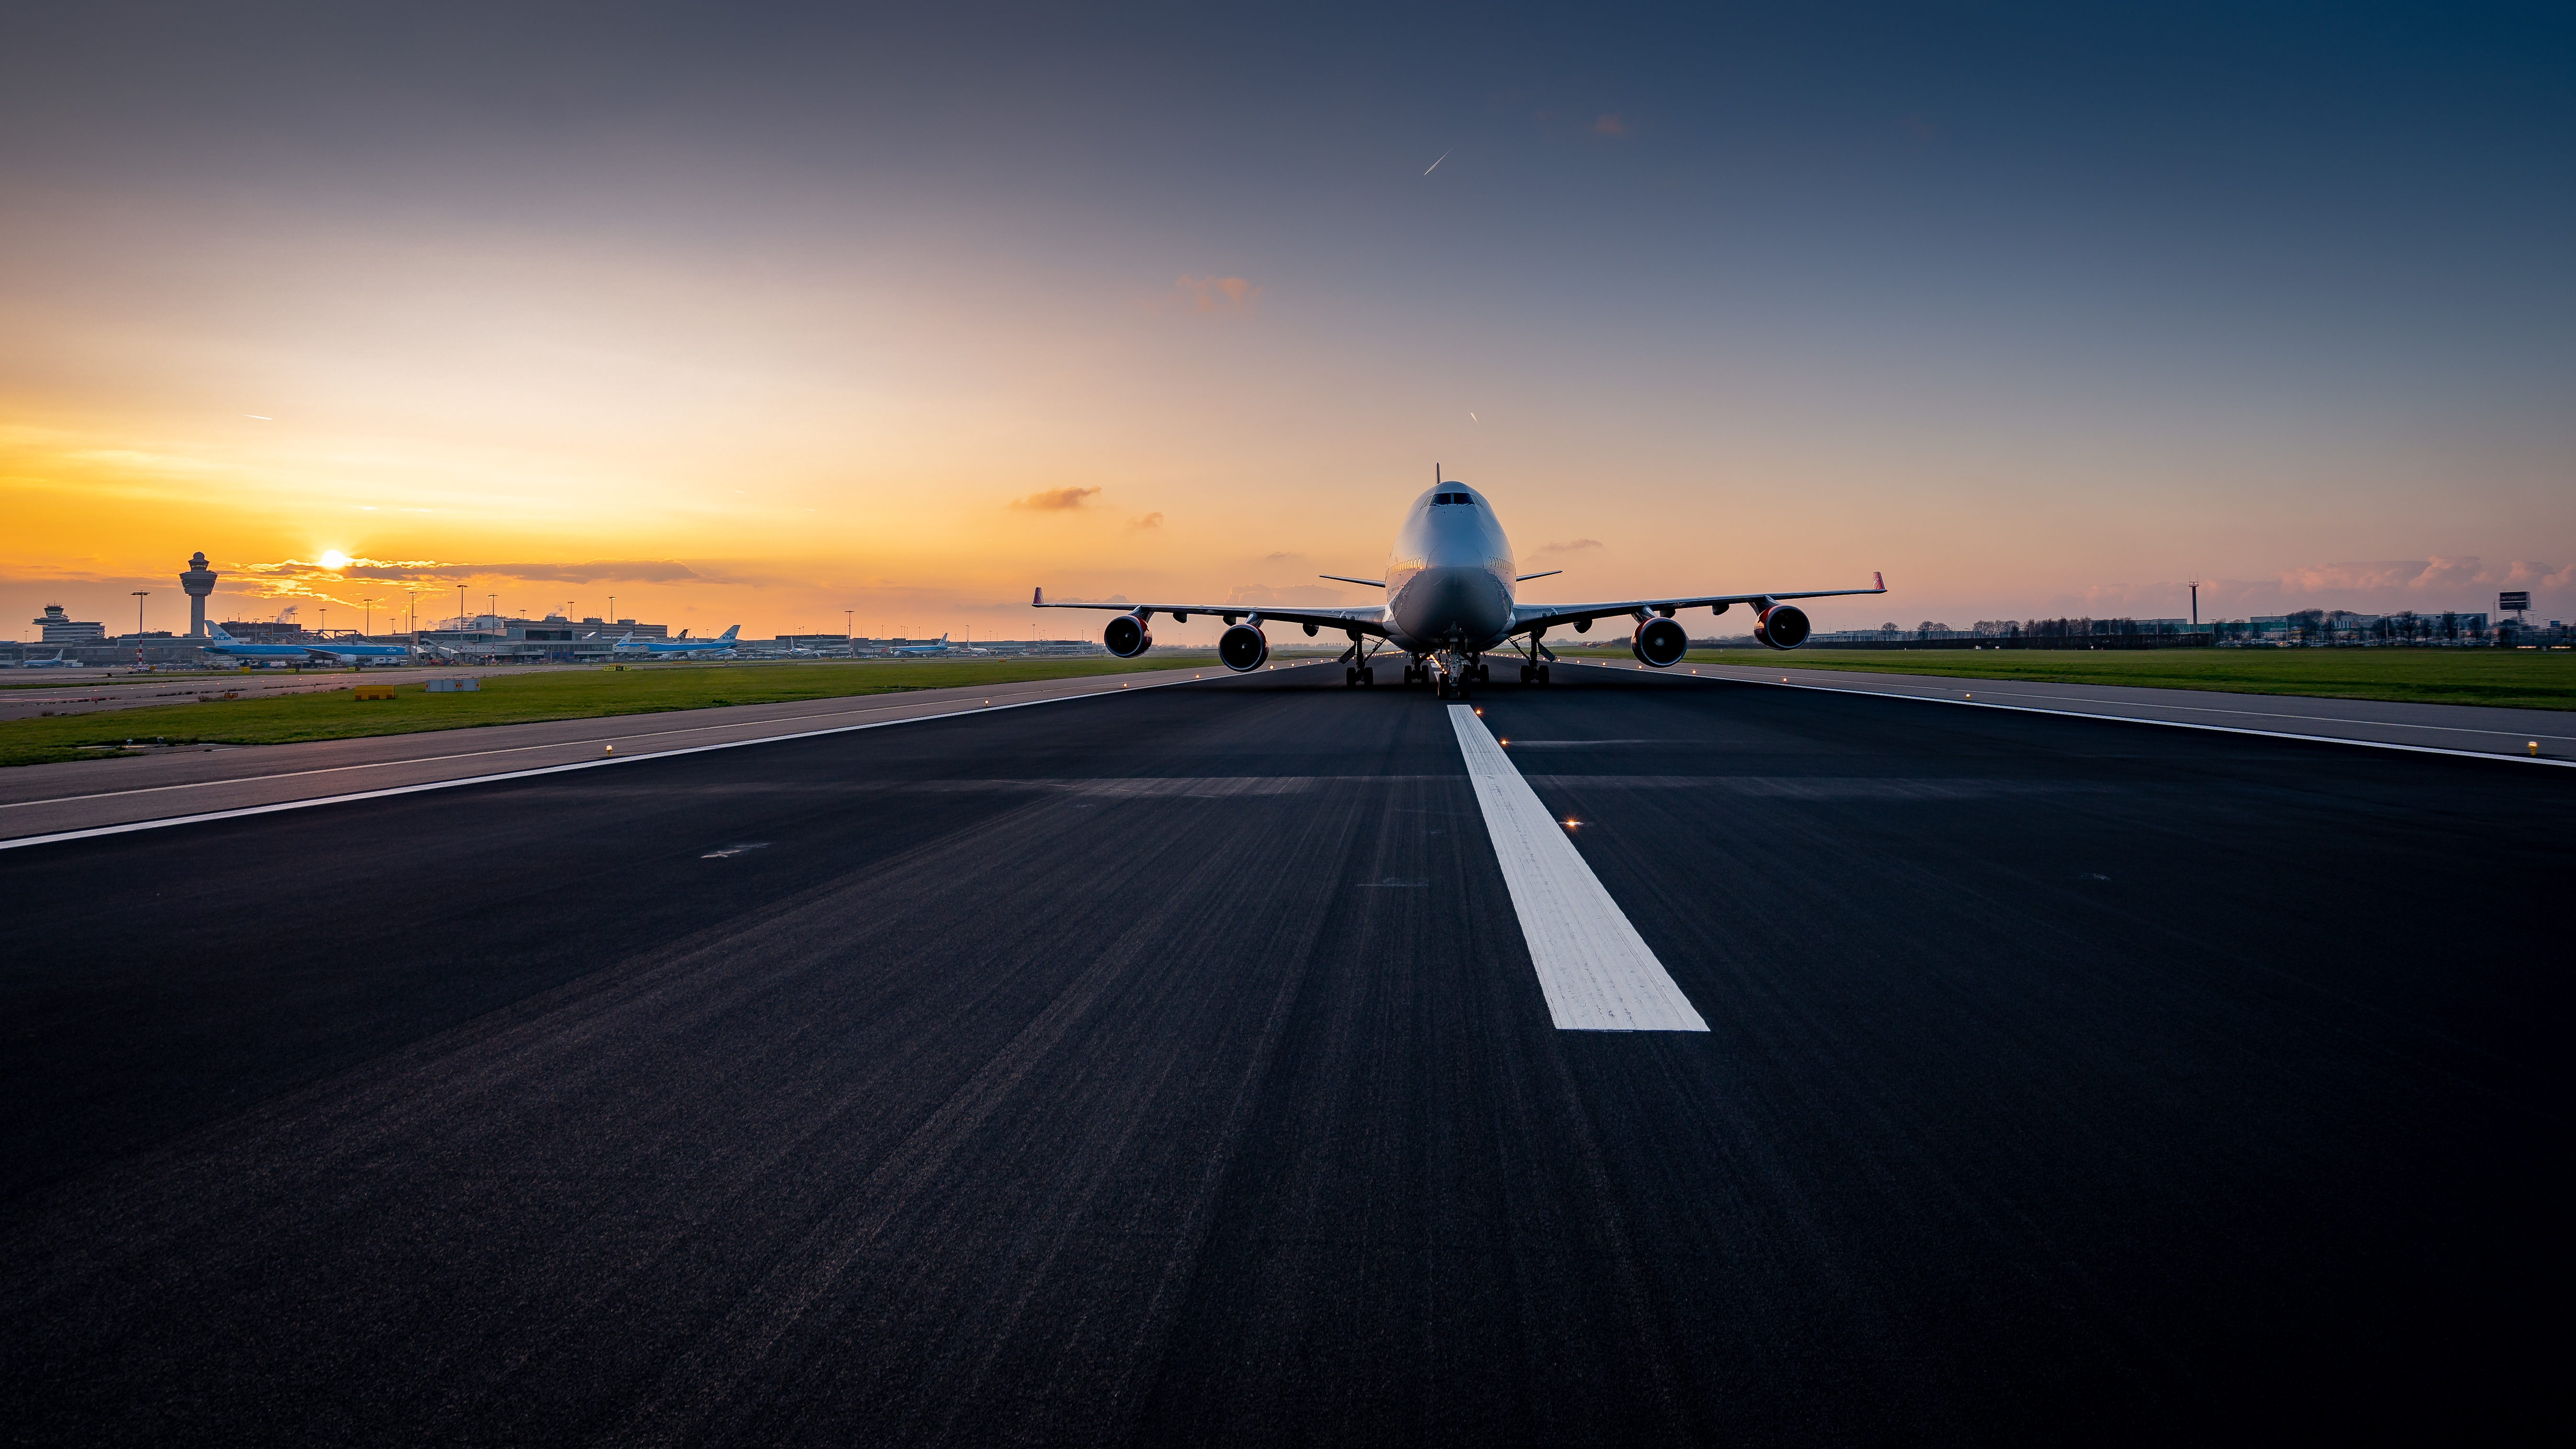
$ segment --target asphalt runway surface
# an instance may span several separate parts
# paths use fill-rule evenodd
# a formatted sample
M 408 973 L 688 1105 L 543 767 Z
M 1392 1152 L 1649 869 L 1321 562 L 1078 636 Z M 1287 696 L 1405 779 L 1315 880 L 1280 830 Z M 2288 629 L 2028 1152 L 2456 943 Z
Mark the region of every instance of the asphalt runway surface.
M 0 1237 L 0 1420 L 20 1443 L 826 1443 L 2183 1441 L 2439 1425 L 2448 1438 L 2557 1417 L 2568 1139 L 2565 772 L 2490 762 L 1569 667 L 1553 689 L 1480 689 L 1489 727 L 1709 1030 L 1555 1030 L 1446 711 L 1418 690 L 1345 691 L 1336 670 L 1300 670 L 26 849 L 0 855 L 10 902 Z

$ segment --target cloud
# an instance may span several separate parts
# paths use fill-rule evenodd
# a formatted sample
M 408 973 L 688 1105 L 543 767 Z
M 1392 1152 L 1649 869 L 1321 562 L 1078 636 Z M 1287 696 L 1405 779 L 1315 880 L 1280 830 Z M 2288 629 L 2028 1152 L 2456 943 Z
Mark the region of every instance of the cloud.
M 1185 274 L 1177 279 L 1171 299 L 1183 310 L 1202 315 L 1251 315 L 1255 312 L 1262 288 L 1241 277 L 1198 277 Z
M 1091 499 L 1101 494 L 1103 490 L 1097 487 L 1066 487 L 1037 492 L 1012 500 L 1009 507 L 1015 510 L 1030 511 L 1068 511 L 1081 508 Z
M 625 581 L 671 583 L 703 580 L 706 576 L 684 564 L 668 560 L 605 560 L 580 563 L 523 563 L 447 564 L 421 569 L 394 565 L 375 570 L 357 567 L 344 571 L 344 577 L 399 578 L 434 578 L 452 582 L 478 577 L 581 583 Z
M 1600 541 L 1589 538 L 1579 538 L 1571 541 L 1548 543 L 1535 550 L 1532 556 L 1556 554 L 1561 555 L 1606 548 Z
M 668 583 L 700 580 L 706 577 L 683 563 L 669 560 L 603 560 L 578 563 L 448 563 L 432 560 L 379 560 L 359 558 L 335 568 L 321 562 L 289 559 L 273 563 L 234 564 L 220 567 L 218 572 L 276 582 L 311 579 L 348 579 L 382 581 L 459 581 L 482 578 L 583 583 L 617 581 Z
M 1612 137 L 1626 136 L 1629 132 L 1630 126 L 1620 113 L 1603 113 L 1594 121 L 1591 128 L 1594 134 Z
M 1164 514 L 1159 510 L 1131 520 L 1127 526 L 1132 530 L 1158 530 L 1163 526 Z
M 1341 604 L 1345 598 L 1341 592 L 1315 585 L 1299 585 L 1279 588 L 1256 584 L 1233 586 L 1223 602 L 1228 605 L 1240 605 L 1254 607 L 1327 607 Z

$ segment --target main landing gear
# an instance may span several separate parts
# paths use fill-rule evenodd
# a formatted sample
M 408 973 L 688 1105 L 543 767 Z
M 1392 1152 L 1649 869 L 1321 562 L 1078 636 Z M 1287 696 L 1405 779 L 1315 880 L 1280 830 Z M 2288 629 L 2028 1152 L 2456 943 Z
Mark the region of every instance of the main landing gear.
M 1346 667 L 1346 687 L 1373 686 L 1374 680 L 1373 668 L 1362 666 Z
M 1544 686 L 1549 683 L 1549 666 L 1543 664 L 1539 665 L 1522 664 L 1519 670 L 1519 679 L 1522 684 L 1535 684 Z

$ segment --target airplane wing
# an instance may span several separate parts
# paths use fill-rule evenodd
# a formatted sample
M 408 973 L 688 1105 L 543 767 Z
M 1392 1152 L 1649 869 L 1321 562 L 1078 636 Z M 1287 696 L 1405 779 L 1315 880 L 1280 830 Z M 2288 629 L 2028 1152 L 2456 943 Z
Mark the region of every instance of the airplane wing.
M 1181 622 L 1194 615 L 1215 615 L 1231 624 L 1257 614 L 1262 621 L 1302 624 L 1382 636 L 1388 632 L 1384 605 L 1332 608 L 1255 606 L 1242 604 L 1208 605 L 1195 604 L 1067 602 L 1046 601 L 1041 587 L 1033 593 L 1032 607 L 1086 609 L 1136 613 L 1142 615 L 1169 614 Z
M 1786 592 L 1743 593 L 1728 595 L 1682 596 L 1575 604 L 1517 604 L 1514 611 L 1513 632 L 1621 615 L 1661 614 L 1668 617 L 1678 609 L 1709 606 L 1722 613 L 1730 604 L 1751 604 L 1757 611 L 1780 601 L 1811 598 L 1885 594 L 1883 574 L 1874 573 L 1872 588 Z

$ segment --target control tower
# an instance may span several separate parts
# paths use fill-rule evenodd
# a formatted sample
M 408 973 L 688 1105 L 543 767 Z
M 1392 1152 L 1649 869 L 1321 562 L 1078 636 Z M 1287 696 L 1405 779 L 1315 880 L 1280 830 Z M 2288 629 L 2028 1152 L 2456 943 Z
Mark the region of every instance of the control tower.
M 201 550 L 191 557 L 189 570 L 178 576 L 178 581 L 191 599 L 191 622 L 187 637 L 206 638 L 205 602 L 220 576 L 209 569 L 207 559 Z

